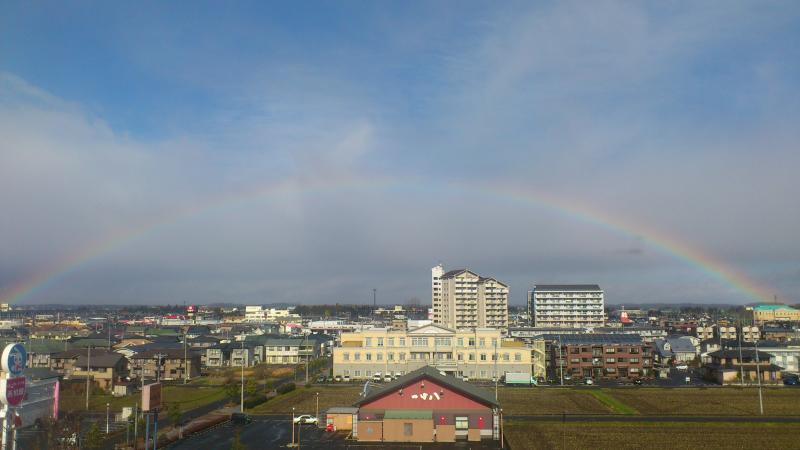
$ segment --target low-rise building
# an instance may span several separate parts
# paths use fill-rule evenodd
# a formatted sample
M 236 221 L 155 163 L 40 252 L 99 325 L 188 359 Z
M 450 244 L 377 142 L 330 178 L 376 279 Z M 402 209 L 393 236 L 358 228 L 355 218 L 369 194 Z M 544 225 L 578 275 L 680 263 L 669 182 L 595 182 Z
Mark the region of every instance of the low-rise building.
M 500 440 L 501 407 L 492 393 L 452 376 L 445 376 L 437 369 L 430 366 L 425 366 L 382 386 L 374 386 L 354 405 L 358 407 L 357 425 L 353 427 L 352 436 L 359 441 L 370 442 L 383 442 L 382 447 L 388 442 L 442 442 Z
M 762 384 L 780 384 L 782 367 L 771 363 L 772 354 L 752 349 L 741 349 L 739 350 L 720 350 L 710 353 L 711 362 L 703 366 L 705 378 L 723 385 L 736 384 L 756 384 L 760 376 Z
M 589 378 L 600 379 L 638 378 L 651 376 L 653 365 L 651 347 L 644 343 L 639 335 L 615 334 L 581 334 L 579 335 L 547 335 L 542 337 L 549 345 L 548 351 L 550 359 L 549 369 L 553 379 L 560 379 L 563 375 L 576 379 L 584 379 Z
M 762 304 L 753 307 L 753 318 L 755 323 L 760 325 L 769 322 L 800 322 L 800 310 L 785 305 L 771 304 Z
M 183 380 L 186 375 L 190 379 L 200 376 L 200 356 L 197 352 L 188 350 L 184 353 L 183 349 L 149 349 L 136 354 L 130 358 L 130 368 L 131 376 L 139 378 L 144 377 L 145 379 L 170 381 L 175 380 Z
M 352 379 L 368 379 L 375 376 L 399 376 L 428 365 L 432 366 L 445 373 L 472 379 L 491 379 L 509 372 L 531 373 L 531 350 L 523 342 L 512 339 L 504 339 L 499 329 L 454 330 L 437 325 L 429 325 L 408 331 L 393 330 L 388 328 L 380 328 L 341 334 L 341 345 L 333 349 L 333 375 L 348 376 Z
M 695 337 L 683 336 L 674 336 L 664 339 L 658 339 L 653 343 L 654 355 L 655 360 L 660 366 L 664 367 L 674 363 L 686 363 L 693 362 L 699 354 L 699 343 Z
M 126 358 L 118 353 L 108 352 L 103 352 L 97 353 L 93 352 L 93 354 L 87 355 L 80 355 L 75 361 L 69 376 L 70 379 L 84 379 L 88 376 L 92 382 L 102 389 L 111 391 L 116 383 L 128 376 L 128 366 Z

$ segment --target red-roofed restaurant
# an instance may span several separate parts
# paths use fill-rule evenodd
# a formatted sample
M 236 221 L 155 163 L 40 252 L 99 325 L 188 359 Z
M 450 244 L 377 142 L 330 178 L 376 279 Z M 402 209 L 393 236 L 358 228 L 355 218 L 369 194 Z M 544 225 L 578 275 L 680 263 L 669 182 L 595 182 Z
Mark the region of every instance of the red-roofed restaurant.
M 383 386 L 375 386 L 367 390 L 366 395 L 355 404 L 358 410 L 352 436 L 361 441 L 406 442 L 453 442 L 457 440 L 478 441 L 482 439 L 501 440 L 501 413 L 498 402 L 494 398 L 494 394 L 451 376 L 442 375 L 436 368 L 426 366 Z

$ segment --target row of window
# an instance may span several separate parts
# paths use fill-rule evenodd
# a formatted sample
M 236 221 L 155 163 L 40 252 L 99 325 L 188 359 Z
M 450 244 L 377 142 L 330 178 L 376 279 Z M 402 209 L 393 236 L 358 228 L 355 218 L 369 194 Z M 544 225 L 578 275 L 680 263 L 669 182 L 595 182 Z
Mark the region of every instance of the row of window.
M 412 347 L 429 347 L 431 342 L 437 347 L 450 347 L 453 343 L 453 338 L 449 337 L 437 337 L 433 338 L 425 337 L 411 337 L 411 343 Z M 373 347 L 373 342 L 376 344 L 375 347 L 395 347 L 395 342 L 401 347 L 406 347 L 406 337 L 397 338 L 397 341 L 393 338 L 388 338 L 378 337 L 373 339 L 372 337 L 364 337 L 364 347 Z M 466 347 L 475 347 L 476 342 L 476 338 L 457 338 L 457 347 L 464 347 L 466 342 Z M 481 337 L 477 339 L 478 347 L 486 347 L 487 342 L 486 338 Z M 499 343 L 498 338 L 491 338 L 491 346 L 494 347 Z
M 610 364 L 615 363 L 625 363 L 627 362 L 636 364 L 641 360 L 638 358 L 605 358 L 605 362 Z M 602 358 L 571 358 L 569 363 L 582 363 L 580 362 L 588 363 L 590 362 L 595 363 L 599 363 Z
M 429 359 L 428 353 L 411 352 L 411 360 L 422 360 Z M 452 354 L 448 353 L 436 353 L 435 358 L 439 360 L 452 360 Z M 510 361 L 512 355 L 508 353 L 501 353 L 500 358 L 504 361 Z M 391 361 L 395 361 L 395 353 L 389 351 L 386 355 L 386 360 Z M 373 361 L 373 353 L 365 352 L 364 357 L 364 361 Z M 351 361 L 351 354 L 348 352 L 342 352 L 343 361 Z M 361 361 L 361 352 L 354 352 L 352 356 L 354 361 Z M 476 353 L 467 353 L 467 361 L 475 361 Z M 514 360 L 517 362 L 522 361 L 522 353 L 514 353 Z M 383 361 L 383 353 L 375 353 L 375 361 Z M 478 357 L 480 361 L 487 361 L 487 353 L 481 353 Z M 457 361 L 464 361 L 465 353 L 457 353 Z M 398 353 L 398 360 L 405 361 L 406 357 L 406 353 Z M 497 359 L 498 354 L 488 354 L 493 362 Z

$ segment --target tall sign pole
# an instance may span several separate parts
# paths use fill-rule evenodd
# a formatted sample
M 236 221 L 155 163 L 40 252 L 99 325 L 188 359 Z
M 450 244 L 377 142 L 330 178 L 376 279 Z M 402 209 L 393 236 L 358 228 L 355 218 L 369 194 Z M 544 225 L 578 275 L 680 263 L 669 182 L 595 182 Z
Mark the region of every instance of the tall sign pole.
M 27 358 L 27 354 L 23 344 L 10 344 L 5 347 L 0 358 L 0 363 L 5 376 L 0 379 L 0 402 L 4 403 L 0 414 L 2 417 L 2 450 L 7 450 L 9 441 L 9 420 L 14 415 L 13 408 L 19 405 L 24 399 L 26 387 L 26 380 L 23 374 L 26 367 Z

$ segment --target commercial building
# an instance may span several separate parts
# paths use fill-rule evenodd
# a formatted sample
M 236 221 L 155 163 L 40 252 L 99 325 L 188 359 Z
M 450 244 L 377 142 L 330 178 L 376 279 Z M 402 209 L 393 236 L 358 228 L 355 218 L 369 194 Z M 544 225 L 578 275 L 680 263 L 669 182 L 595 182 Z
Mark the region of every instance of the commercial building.
M 653 364 L 651 347 L 643 342 L 640 336 L 621 334 L 583 334 L 581 335 L 546 335 L 539 337 L 548 343 L 550 361 L 549 368 L 553 379 L 560 379 L 562 375 L 577 379 L 593 378 L 598 379 L 638 378 L 651 376 Z
M 498 402 L 494 399 L 494 394 L 451 376 L 445 376 L 433 367 L 425 366 L 383 386 L 378 386 L 366 392 L 364 397 L 354 404 L 358 409 L 352 437 L 365 442 L 435 442 L 480 441 L 484 439 L 499 440 L 502 417 Z
M 753 317 L 756 324 L 763 324 L 767 322 L 800 322 L 800 310 L 785 305 L 769 304 L 761 304 L 753 307 Z
M 567 328 L 590 327 L 602 327 L 605 321 L 604 302 L 604 294 L 598 285 L 594 284 L 574 285 L 534 285 L 533 289 L 528 292 L 528 311 L 534 327 L 556 327 Z
M 432 269 L 432 289 L 433 323 L 454 329 L 495 328 L 503 330 L 508 329 L 508 286 L 492 277 L 483 277 L 474 272 L 467 269 L 455 270 L 443 273 L 443 266 L 439 265 Z
M 455 330 L 436 325 L 431 325 L 407 331 L 379 328 L 341 334 L 341 346 L 333 348 L 333 375 L 347 376 L 353 379 L 369 379 L 375 376 L 401 376 L 422 367 L 429 365 L 445 373 L 472 379 L 491 379 L 509 372 L 531 373 L 531 351 L 523 342 L 504 338 L 499 329 L 478 328 L 471 330 Z

